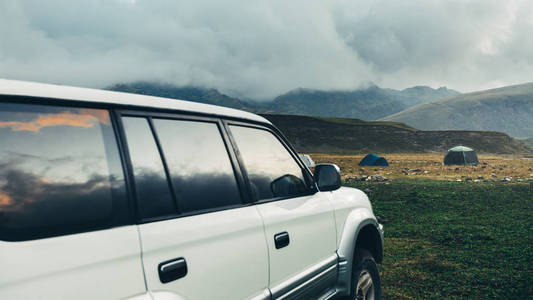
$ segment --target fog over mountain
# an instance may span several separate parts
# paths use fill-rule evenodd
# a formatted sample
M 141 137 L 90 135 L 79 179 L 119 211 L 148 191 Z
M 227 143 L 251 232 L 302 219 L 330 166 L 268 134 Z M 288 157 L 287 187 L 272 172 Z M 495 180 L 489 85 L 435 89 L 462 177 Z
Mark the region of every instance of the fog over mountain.
M 317 90 L 355 90 L 373 83 L 398 90 L 417 85 L 425 85 L 435 88 L 442 86 L 465 92 L 530 81 L 533 74 L 533 21 L 533 1 L 517 0 L 482 0 L 460 1 L 430 0 L 390 1 L 382 0 L 344 0 L 322 1 L 309 0 L 279 1 L 230 0 L 226 1 L 203 0 L 193 1 L 131 0 L 55 0 L 43 1 L 21 0 L 1 0 L 0 5 L 0 78 L 25 80 L 93 87 L 103 87 L 120 82 L 159 82 L 179 86 L 210 87 L 232 97 L 260 100 L 270 99 L 298 87 Z

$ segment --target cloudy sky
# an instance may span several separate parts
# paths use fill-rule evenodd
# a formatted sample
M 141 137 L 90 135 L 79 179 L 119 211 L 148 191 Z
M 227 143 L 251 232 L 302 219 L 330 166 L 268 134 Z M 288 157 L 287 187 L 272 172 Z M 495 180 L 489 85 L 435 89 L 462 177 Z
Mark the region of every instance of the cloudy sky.
M 400 89 L 416 85 L 445 86 L 464 92 L 533 81 L 533 1 L 507 0 L 336 0 L 326 1 L 300 0 L 282 1 L 228 0 L 224 1 L 208 0 L 183 1 L 175 0 L 0 0 L 0 78 L 27 80 L 99 88 L 120 82 L 143 81 L 157 81 L 179 85 L 191 85 L 216 88 L 230 95 L 258 99 L 267 99 L 298 87 L 318 89 L 353 89 L 372 82 L 380 86 Z

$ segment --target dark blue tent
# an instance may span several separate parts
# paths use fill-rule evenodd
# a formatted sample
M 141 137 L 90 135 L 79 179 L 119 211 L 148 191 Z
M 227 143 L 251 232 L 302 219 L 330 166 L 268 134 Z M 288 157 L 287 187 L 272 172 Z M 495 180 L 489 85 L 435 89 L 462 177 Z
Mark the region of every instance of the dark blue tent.
M 389 166 L 389 165 L 386 159 L 377 155 L 373 154 L 369 154 L 363 158 L 359 164 L 361 166 Z

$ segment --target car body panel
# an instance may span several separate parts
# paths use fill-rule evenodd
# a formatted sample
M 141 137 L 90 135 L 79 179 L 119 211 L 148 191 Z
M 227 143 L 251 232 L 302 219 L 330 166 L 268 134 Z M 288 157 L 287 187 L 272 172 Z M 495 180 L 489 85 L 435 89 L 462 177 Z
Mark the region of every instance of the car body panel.
M 337 227 L 338 238 L 337 243 L 337 252 L 339 256 L 339 274 L 337 288 L 339 294 L 346 295 L 350 293 L 352 269 L 353 264 L 354 252 L 359 231 L 366 225 L 374 225 L 380 234 L 381 243 L 383 240 L 383 234 L 380 226 L 375 216 L 374 216 L 370 202 L 366 194 L 357 189 L 346 187 L 342 187 L 332 193 L 332 203 L 335 208 L 335 216 Z
M 268 256 L 263 229 L 263 223 L 255 207 L 251 206 L 244 207 L 144 224 L 139 226 L 143 252 L 143 261 L 148 288 L 152 293 L 171 292 L 186 299 L 247 299 L 263 292 L 268 287 Z M 186 260 L 188 271 L 184 277 L 164 284 L 160 281 L 158 273 L 158 266 L 161 262 L 181 257 Z
M 262 203 L 256 206 L 265 223 L 265 234 L 267 238 L 270 266 L 270 287 L 274 288 L 290 280 L 295 275 L 319 263 L 335 254 L 336 247 L 335 228 L 333 209 L 327 193 L 319 192 L 313 195 L 294 198 L 285 200 Z M 284 248 L 276 249 L 274 235 L 285 231 L 289 233 L 290 243 Z
M 141 261 L 138 234 L 136 226 L 125 226 L 113 229 L 21 242 L 6 242 L 0 241 L 0 299 L 118 299 L 146 292 Z

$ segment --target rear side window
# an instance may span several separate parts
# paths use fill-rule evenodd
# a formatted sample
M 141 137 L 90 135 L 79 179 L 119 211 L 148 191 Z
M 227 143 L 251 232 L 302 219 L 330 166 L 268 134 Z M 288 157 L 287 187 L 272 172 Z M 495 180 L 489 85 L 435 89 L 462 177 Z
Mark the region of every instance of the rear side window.
M 129 221 L 123 175 L 118 149 L 108 110 L 22 104 L 0 103 L 0 239 L 16 241 L 87 231 L 125 224 Z
M 241 200 L 232 165 L 229 158 L 227 150 L 218 127 L 216 123 L 189 121 L 154 119 L 154 126 L 160 141 L 181 212 L 190 212 L 230 206 L 241 204 Z
M 246 170 L 251 187 L 254 200 L 260 200 L 281 197 L 288 197 L 302 195 L 309 191 L 306 187 L 303 171 L 294 159 L 283 145 L 273 134 L 266 130 L 240 126 L 231 125 L 230 129 L 235 141 Z
M 123 117 L 129 151 L 134 171 L 140 214 L 142 218 L 158 217 L 171 214 L 196 212 L 234 206 L 242 203 L 233 168 L 224 142 L 219 129 L 217 123 L 184 120 L 162 119 L 151 119 L 132 117 Z

